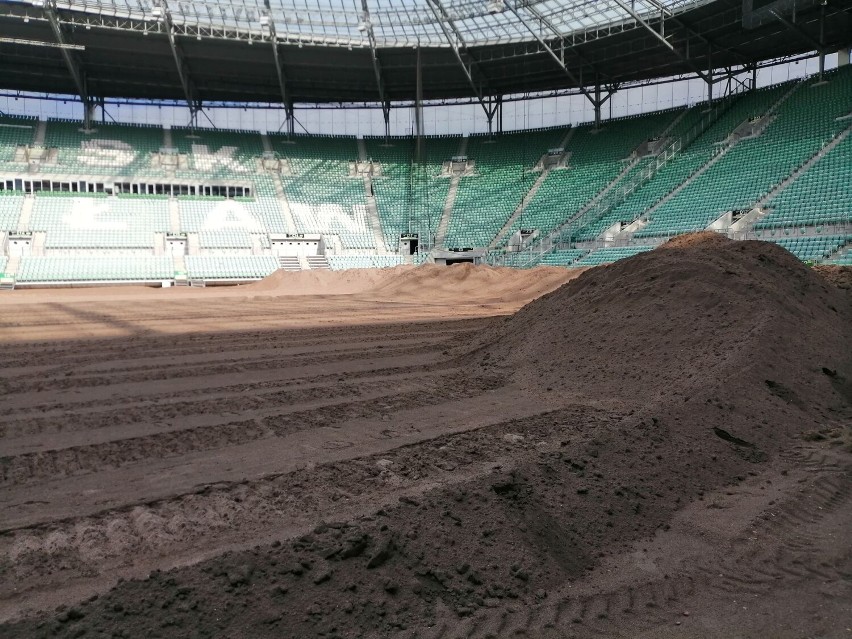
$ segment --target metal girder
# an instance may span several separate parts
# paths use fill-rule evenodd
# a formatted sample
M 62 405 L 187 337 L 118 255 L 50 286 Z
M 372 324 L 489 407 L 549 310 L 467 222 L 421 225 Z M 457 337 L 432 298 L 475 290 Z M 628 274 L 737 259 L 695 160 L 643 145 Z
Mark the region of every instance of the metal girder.
M 47 0 L 43 7 L 43 12 L 49 23 L 60 48 L 61 53 L 83 104 L 84 108 L 84 126 L 88 130 L 91 116 L 91 107 L 92 103 L 87 90 L 85 75 L 71 51 L 71 48 L 65 37 L 57 15 L 56 0 Z
M 378 57 L 377 46 L 373 28 L 371 23 L 367 0 L 361 0 L 362 12 L 362 23 L 366 30 L 370 47 L 371 59 L 378 90 L 380 102 L 381 102 L 385 121 L 386 133 L 388 133 L 389 119 L 389 105 L 385 97 L 385 86 L 380 62 Z
M 712 77 L 700 70 L 685 56 L 679 51 L 662 35 L 654 29 L 629 6 L 622 0 L 613 0 L 618 5 L 639 23 L 649 32 L 691 69 L 702 79 L 709 84 L 712 84 Z
M 574 83 L 588 100 L 598 107 L 598 103 L 582 85 L 582 84 L 565 64 L 563 59 L 558 56 L 553 50 L 541 37 L 537 32 L 521 15 L 513 4 L 507 3 L 506 5 L 515 16 L 534 37 L 539 43 L 549 54 L 573 83 Z
M 563 34 L 559 31 L 551 21 L 540 13 L 533 5 L 526 3 L 522 5 L 524 9 L 535 17 L 535 19 L 545 26 L 563 43 L 562 49 L 563 53 L 565 49 L 564 45 L 565 39 Z M 572 50 L 573 54 L 585 64 L 591 67 L 594 72 L 600 74 L 600 72 L 596 65 L 590 61 L 577 50 L 576 43 L 572 43 L 568 48 Z M 564 65 L 564 59 L 560 58 L 561 61 Z
M 189 69 L 182 50 L 176 41 L 175 32 L 171 15 L 168 5 L 167 0 L 160 0 L 156 5 L 161 9 L 163 22 L 166 31 L 180 81 L 191 116 L 191 124 L 194 126 L 197 113 L 201 108 L 201 101 L 196 98 L 194 87 L 189 74 Z
M 664 14 L 668 14 L 668 19 L 686 31 L 689 35 L 698 39 L 714 49 L 718 51 L 723 51 L 737 57 L 745 63 L 751 61 L 742 53 L 731 48 L 719 46 L 716 42 L 708 38 L 688 25 L 679 17 L 674 14 L 669 8 L 662 4 L 657 0 L 646 0 L 651 4 L 658 8 Z
M 293 103 L 288 90 L 286 77 L 283 66 L 279 49 L 279 43 L 276 32 L 274 21 L 271 16 L 271 12 L 269 0 L 263 0 L 267 11 L 265 15 L 267 28 L 269 33 L 277 79 L 283 104 L 285 109 L 285 122 L 288 126 L 288 133 L 293 133 Z
M 456 58 L 463 70 L 470 86 L 484 111 L 485 111 L 490 126 L 495 110 L 489 106 L 480 87 L 475 84 L 471 70 L 477 66 L 468 51 L 465 42 L 439 0 L 426 0 Z M 470 58 L 470 69 L 465 63 L 458 44 Z M 449 24 L 455 36 L 455 40 L 450 34 L 445 24 Z
M 790 21 L 775 9 L 770 9 L 769 13 L 791 31 L 798 35 L 812 46 L 818 51 L 822 51 L 823 47 L 823 44 L 809 34 L 800 26 Z

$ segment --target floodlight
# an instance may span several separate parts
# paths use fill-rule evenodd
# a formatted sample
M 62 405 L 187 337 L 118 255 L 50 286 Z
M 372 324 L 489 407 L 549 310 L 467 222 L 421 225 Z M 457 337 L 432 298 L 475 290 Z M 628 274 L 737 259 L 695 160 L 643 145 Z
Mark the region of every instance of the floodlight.
M 504 0 L 489 0 L 486 7 L 489 14 L 493 14 L 502 13 L 506 8 Z

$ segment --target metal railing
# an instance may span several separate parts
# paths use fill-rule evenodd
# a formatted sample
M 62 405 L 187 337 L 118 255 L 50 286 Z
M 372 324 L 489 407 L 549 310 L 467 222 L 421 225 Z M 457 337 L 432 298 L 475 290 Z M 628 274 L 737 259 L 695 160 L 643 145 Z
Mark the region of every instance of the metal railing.
M 529 268 L 536 265 L 545 255 L 558 249 L 570 246 L 581 229 L 602 218 L 655 176 L 674 158 L 708 130 L 725 114 L 731 109 L 745 89 L 729 94 L 724 98 L 712 104 L 704 116 L 681 137 L 675 138 L 653 157 L 653 161 L 634 174 L 628 173 L 620 183 L 602 195 L 596 202 L 568 220 L 546 236 L 538 240 L 522 251 L 516 252 L 512 258 L 507 257 L 512 254 L 495 251 L 489 252 L 490 263 L 503 264 L 510 262 L 515 266 L 522 268 Z

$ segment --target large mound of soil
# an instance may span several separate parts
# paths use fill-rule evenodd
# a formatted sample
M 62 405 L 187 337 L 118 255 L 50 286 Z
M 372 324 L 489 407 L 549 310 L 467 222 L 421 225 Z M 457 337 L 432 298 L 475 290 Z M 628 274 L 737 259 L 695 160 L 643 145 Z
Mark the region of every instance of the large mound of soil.
M 848 385 L 839 381 L 852 379 L 852 316 L 849 296 L 775 244 L 764 242 L 735 242 L 713 233 L 680 237 L 657 250 L 590 271 L 552 293 L 534 301 L 481 337 L 482 362 L 505 369 L 522 385 L 593 398 L 620 398 L 626 406 L 649 414 L 655 411 L 707 416 L 701 427 L 747 424 L 749 429 L 763 430 L 766 437 L 802 430 L 804 426 L 836 418 L 842 402 L 849 400 Z

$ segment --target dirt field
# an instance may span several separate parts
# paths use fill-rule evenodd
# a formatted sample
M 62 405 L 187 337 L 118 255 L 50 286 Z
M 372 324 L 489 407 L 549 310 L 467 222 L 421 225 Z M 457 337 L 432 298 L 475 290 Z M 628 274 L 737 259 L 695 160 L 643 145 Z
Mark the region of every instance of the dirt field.
M 463 266 L 404 268 L 383 272 L 277 274 L 264 282 L 231 289 L 91 289 L 11 292 L 0 296 L 0 529 L 0 637 L 231 637 L 852 637 L 852 297 L 845 274 L 812 272 L 775 245 L 696 236 L 611 266 L 580 273 L 556 269 L 511 271 Z

